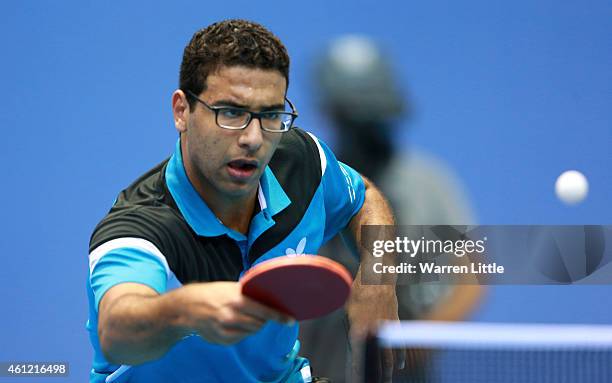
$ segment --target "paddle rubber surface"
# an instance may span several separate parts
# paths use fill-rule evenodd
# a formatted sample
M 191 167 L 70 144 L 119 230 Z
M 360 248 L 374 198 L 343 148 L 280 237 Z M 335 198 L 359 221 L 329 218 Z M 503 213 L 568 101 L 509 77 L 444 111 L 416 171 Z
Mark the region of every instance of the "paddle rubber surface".
M 325 315 L 343 306 L 349 296 L 352 283 L 352 278 L 349 272 L 341 264 L 321 256 L 302 255 L 298 256 L 282 256 L 261 263 L 246 272 L 241 280 L 243 294 L 266 305 L 290 315 L 297 320 L 306 320 Z

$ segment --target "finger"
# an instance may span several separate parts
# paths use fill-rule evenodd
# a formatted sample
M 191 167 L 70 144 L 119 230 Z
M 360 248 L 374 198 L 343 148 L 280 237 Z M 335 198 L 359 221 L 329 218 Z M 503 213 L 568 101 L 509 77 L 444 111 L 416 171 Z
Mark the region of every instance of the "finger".
M 291 325 L 295 323 L 295 319 L 288 315 L 251 299 L 244 297 L 243 301 L 239 308 L 242 313 L 258 318 L 263 321 L 272 320 L 279 322 L 284 324 Z
M 222 345 L 230 345 L 238 342 L 243 339 L 251 333 L 240 330 L 234 329 L 219 329 L 213 330 L 207 329 L 207 331 L 199 332 L 199 335 L 203 338 L 212 343 Z
M 209 341 L 216 342 L 222 342 L 224 343 L 233 341 L 233 337 L 245 337 L 259 330 L 266 323 L 260 319 L 245 315 L 237 311 L 228 308 L 220 312 L 220 315 L 213 321 L 207 320 L 199 321 L 194 329 Z
M 381 365 L 383 378 L 383 382 L 391 382 L 392 380 L 393 372 L 394 358 L 392 349 L 381 349 Z
M 427 365 L 428 359 L 428 350 L 421 348 L 409 348 L 405 350 L 406 356 L 405 362 L 406 366 L 405 367 L 411 374 L 416 373 L 420 374 L 424 372 Z
M 228 320 L 224 321 L 221 325 L 223 329 L 230 329 L 244 331 L 250 333 L 252 333 L 260 330 L 265 323 L 265 321 L 259 318 L 237 312 L 232 315 L 232 317 Z
M 394 352 L 394 369 L 397 370 L 402 370 L 405 368 L 406 360 L 406 351 L 403 347 L 399 349 L 395 349 Z
M 232 327 L 228 328 L 224 328 L 219 331 L 219 335 L 224 339 L 230 341 L 235 342 L 251 334 L 249 333 L 251 332 L 236 328 L 230 328 Z

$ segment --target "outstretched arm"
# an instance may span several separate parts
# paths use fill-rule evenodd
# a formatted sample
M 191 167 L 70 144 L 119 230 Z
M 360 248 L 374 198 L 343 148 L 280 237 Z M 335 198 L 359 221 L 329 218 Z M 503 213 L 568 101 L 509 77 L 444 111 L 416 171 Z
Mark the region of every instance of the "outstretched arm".
M 390 205 L 376 186 L 366 178 L 362 176 L 365 184 L 365 200 L 360 210 L 351 220 L 348 227 L 349 241 L 349 246 L 356 248 L 360 256 L 360 267 L 355 279 L 347 309 L 351 330 L 352 340 L 363 339 L 367 331 L 380 320 L 399 320 L 397 300 L 395 289 L 395 281 L 385 281 L 387 284 L 363 285 L 361 275 L 364 270 L 371 270 L 374 261 L 379 262 L 361 247 L 361 226 L 366 225 L 394 225 L 395 221 Z M 403 352 L 399 352 L 394 355 L 390 350 L 384 350 L 382 356 L 382 366 L 384 381 L 390 381 L 394 367 L 403 368 L 404 359 Z M 354 354 L 353 361 L 353 374 L 359 374 L 358 367 L 362 366 L 362 361 L 356 359 Z
M 98 330 L 101 347 L 106 359 L 113 364 L 121 364 L 134 365 L 157 359 L 162 356 L 178 341 L 189 334 L 196 333 L 212 343 L 225 345 L 235 343 L 258 330 L 269 320 L 274 320 L 284 323 L 291 323 L 291 318 L 242 295 L 239 282 L 210 282 L 189 284 L 161 295 L 146 285 L 133 283 L 123 283 L 110 288 L 102 298 L 99 308 L 99 323 Z

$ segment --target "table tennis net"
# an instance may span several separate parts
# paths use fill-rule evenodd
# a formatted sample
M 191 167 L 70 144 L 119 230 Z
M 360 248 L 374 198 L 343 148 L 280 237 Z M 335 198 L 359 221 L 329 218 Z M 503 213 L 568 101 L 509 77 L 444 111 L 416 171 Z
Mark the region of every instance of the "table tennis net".
M 383 324 L 376 335 L 369 340 L 365 352 L 365 379 L 367 383 L 382 381 L 378 350 L 405 348 L 406 352 L 406 364 L 404 369 L 394 373 L 393 382 L 428 383 L 465 383 L 502 383 L 519 382 L 524 383 L 569 382 L 576 383 L 587 382 L 591 383 L 612 382 L 612 326 L 588 325 L 495 324 L 491 323 L 457 323 L 409 321 Z

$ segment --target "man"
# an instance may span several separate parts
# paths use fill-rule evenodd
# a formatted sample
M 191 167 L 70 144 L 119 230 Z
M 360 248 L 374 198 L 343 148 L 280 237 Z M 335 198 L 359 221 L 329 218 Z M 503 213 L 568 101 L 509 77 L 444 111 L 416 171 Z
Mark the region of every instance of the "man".
M 298 327 L 291 318 L 243 296 L 237 281 L 244 271 L 265 260 L 285 254 L 286 250 L 304 242 L 304 253 L 316 253 L 319 247 L 346 226 L 358 244 L 361 224 L 393 224 L 392 213 L 379 191 L 350 167 L 338 162 L 327 146 L 312 135 L 291 126 L 298 114 L 286 97 L 289 75 L 289 58 L 283 44 L 263 26 L 243 20 L 227 20 L 197 31 L 185 49 L 180 74 L 180 88 L 171 96 L 174 120 L 179 137 L 173 154 L 121 192 L 107 216 L 96 226 L 90 242 L 89 314 L 88 327 L 95 354 L 90 382 L 133 382 L 294 382 L 311 381 L 308 361 L 299 356 Z M 393 286 L 362 287 L 356 279 L 349 312 L 353 327 L 364 328 L 377 319 L 397 319 L 397 303 Z M 386 372 L 393 368 L 393 355 L 384 354 Z

